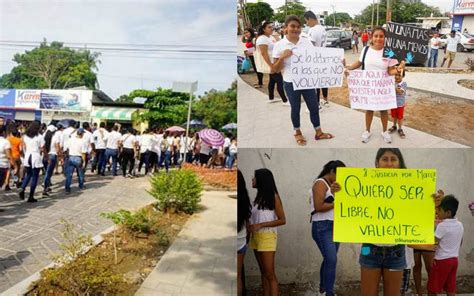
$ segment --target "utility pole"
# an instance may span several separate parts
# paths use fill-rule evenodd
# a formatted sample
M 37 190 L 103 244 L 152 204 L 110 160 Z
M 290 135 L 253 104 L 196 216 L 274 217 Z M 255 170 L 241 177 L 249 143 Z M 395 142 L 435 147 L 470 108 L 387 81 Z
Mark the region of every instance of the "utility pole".
M 373 0 L 372 7 L 372 13 L 371 26 L 372 31 L 374 27 L 374 14 L 375 4 L 375 0 Z
M 331 5 L 331 6 L 333 9 L 333 26 L 336 27 L 336 20 L 335 9 L 335 5 Z
M 391 23 L 391 11 L 390 0 L 387 0 L 387 4 L 386 19 L 386 23 L 387 25 L 390 21 Z
M 377 11 L 376 22 L 376 26 L 380 25 L 379 24 L 379 8 L 380 0 L 378 0 L 377 5 Z

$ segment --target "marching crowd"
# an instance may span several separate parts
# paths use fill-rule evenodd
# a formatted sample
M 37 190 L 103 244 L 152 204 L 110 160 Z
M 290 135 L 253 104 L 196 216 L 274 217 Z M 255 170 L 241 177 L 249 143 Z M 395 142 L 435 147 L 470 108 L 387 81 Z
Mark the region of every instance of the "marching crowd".
M 237 140 L 229 134 L 225 136 L 223 145 L 213 146 L 200 139 L 199 132 L 191 133 L 188 138 L 181 132 L 159 128 L 147 129 L 141 133 L 131 128 L 122 128 L 119 123 L 107 128 L 104 122 L 91 125 L 87 122 L 80 123 L 73 120 L 66 120 L 45 125 L 37 121 L 29 123 L 10 122 L 4 126 L 0 126 L 0 189 L 4 187 L 4 191 L 10 191 L 15 185 L 18 189 L 19 198 L 25 199 L 26 190 L 29 185 L 28 202 L 37 202 L 34 197 L 38 182 L 43 187 L 42 196 L 49 196 L 52 190 L 51 177 L 55 174 L 63 173 L 66 178 L 64 187 L 66 194 L 70 194 L 73 176 L 76 171 L 80 190 L 85 188 L 85 170 L 90 166 L 90 172 L 104 177 L 106 173 L 116 177 L 120 172 L 124 178 L 135 178 L 144 170 L 145 176 L 159 172 L 163 167 L 167 173 L 170 167 L 180 167 L 184 161 L 191 164 L 213 168 L 221 167 L 232 171 L 237 154 Z M 40 183 L 40 172 L 43 176 Z

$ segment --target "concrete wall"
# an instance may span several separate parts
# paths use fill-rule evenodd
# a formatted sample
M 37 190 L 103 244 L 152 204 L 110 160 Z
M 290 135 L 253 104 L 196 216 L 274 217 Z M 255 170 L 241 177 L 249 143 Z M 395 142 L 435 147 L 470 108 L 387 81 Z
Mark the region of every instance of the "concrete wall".
M 239 168 L 244 175 L 251 200 L 255 197 L 256 191 L 251 188 L 251 179 L 255 169 L 265 167 L 271 170 L 275 176 L 277 187 L 281 196 L 286 216 L 287 224 L 278 229 L 279 237 L 276 258 L 276 270 L 280 283 L 296 283 L 319 282 L 319 268 L 322 258 L 319 250 L 311 237 L 311 225 L 309 221 L 310 208 L 309 203 L 309 191 L 313 181 L 327 161 L 338 159 L 343 161 L 347 166 L 356 167 L 374 167 L 376 149 L 239 149 Z M 474 275 L 474 219 L 467 207 L 469 201 L 474 200 L 474 149 L 402 149 L 403 154 L 408 168 L 434 168 L 438 170 L 437 188 L 442 189 L 448 194 L 454 194 L 460 201 L 457 217 L 464 225 L 464 239 L 460 254 L 459 261 L 458 275 Z M 337 276 L 337 282 L 357 280 L 361 277 L 358 261 L 360 244 L 341 244 L 338 257 Z M 249 286 L 259 284 L 259 273 L 253 253 L 248 251 L 245 261 Z

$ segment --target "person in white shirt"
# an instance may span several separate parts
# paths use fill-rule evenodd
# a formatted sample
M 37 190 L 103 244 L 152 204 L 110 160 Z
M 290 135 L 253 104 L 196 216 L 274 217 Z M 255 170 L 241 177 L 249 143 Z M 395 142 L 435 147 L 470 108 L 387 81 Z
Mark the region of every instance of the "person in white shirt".
M 441 67 L 443 67 L 446 60 L 450 60 L 448 62 L 448 68 L 450 68 L 455 57 L 457 51 L 457 47 L 460 41 L 460 36 L 456 34 L 456 31 L 452 30 L 450 34 L 446 39 L 445 56 L 441 65 Z
M 150 171 L 152 171 L 155 173 L 159 171 L 159 165 L 161 158 L 161 150 L 160 146 L 161 140 L 163 137 L 163 133 L 162 129 L 155 129 L 152 135 L 151 153 L 150 160 Z
M 152 147 L 154 139 L 154 135 L 150 134 L 150 130 L 146 129 L 139 139 L 140 154 L 140 158 L 138 167 L 138 171 L 140 174 L 142 166 L 144 163 L 145 165 L 145 175 L 148 175 L 150 168 L 150 159 L 152 151 Z
M 173 151 L 173 137 L 171 137 L 168 131 L 165 131 L 162 137 L 159 141 L 159 145 L 161 153 L 161 156 L 159 161 L 158 168 L 159 169 L 163 166 L 163 162 L 167 173 L 169 169 L 171 163 L 171 159 Z
M 136 137 L 132 134 L 130 130 L 125 129 L 120 141 L 120 145 L 122 148 L 122 161 L 121 165 L 123 177 L 128 178 L 133 178 L 134 159 L 136 142 Z M 129 169 L 127 174 L 127 168 L 130 163 Z
M 282 71 L 285 91 L 288 97 L 291 107 L 291 119 L 294 131 L 294 136 L 298 145 L 302 146 L 306 146 L 306 140 L 302 134 L 300 127 L 301 96 L 303 96 L 310 114 L 311 122 L 315 131 L 315 140 L 329 139 L 334 138 L 332 134 L 323 132 L 321 128 L 320 121 L 316 92 L 314 89 L 298 90 L 294 90 L 292 82 L 291 69 L 291 57 L 293 54 L 292 50 L 296 48 L 304 48 L 312 45 L 308 39 L 300 37 L 302 24 L 298 16 L 291 15 L 286 18 L 285 22 L 287 29 L 287 34 L 286 38 L 281 40 L 275 44 L 273 52 L 273 57 L 275 61 L 272 68 L 276 72 Z
M 25 154 L 24 159 L 23 165 L 26 171 L 26 174 L 23 180 L 19 194 L 20 199 L 25 199 L 25 189 L 30 183 L 30 190 L 29 195 L 28 202 L 38 202 L 34 197 L 35 191 L 39 177 L 39 173 L 42 167 L 43 169 L 43 164 L 41 156 L 43 151 L 44 142 L 44 138 L 40 136 L 40 122 L 35 121 L 30 124 L 23 137 L 23 150 Z
M 11 153 L 11 145 L 9 141 L 5 138 L 5 127 L 1 125 L 0 126 L 0 188 L 2 188 L 7 178 L 7 175 L 10 168 L 14 164 Z
M 97 169 L 97 175 L 104 175 L 106 160 L 105 154 L 106 148 L 106 137 L 108 133 L 105 127 L 105 122 L 101 122 L 98 129 L 95 130 L 92 135 L 93 148 L 95 152 L 95 156 L 92 165 L 92 173 Z
M 101 173 L 105 172 L 105 167 L 107 162 L 108 163 L 111 157 L 112 159 L 112 174 L 113 176 L 117 176 L 117 165 L 118 157 L 119 149 L 118 151 L 119 146 L 119 142 L 121 139 L 122 135 L 118 132 L 119 128 L 119 126 L 118 125 L 114 125 L 111 132 L 107 134 L 104 138 L 106 141 L 105 161 L 100 169 Z
M 64 167 L 64 155 L 63 151 L 64 137 L 64 127 L 62 123 L 58 122 L 56 125 L 57 130 L 55 134 L 57 135 L 59 142 L 60 149 L 57 152 L 57 163 L 55 171 L 57 175 L 58 173 L 59 175 L 59 168 L 63 169 Z
M 448 195 L 443 197 L 444 193 L 440 190 L 435 196 L 435 205 L 441 199 L 438 208 L 438 216 L 442 221 L 436 226 L 435 235 L 435 240 L 437 244 L 435 255 L 428 277 L 428 282 L 427 287 L 429 295 L 436 295 L 445 291 L 449 295 L 455 295 L 456 291 L 456 276 L 458 265 L 459 250 L 462 243 L 464 230 L 462 223 L 455 218 L 456 213 L 460 202 L 452 195 Z
M 268 21 L 264 21 L 258 30 L 258 36 L 256 41 L 257 53 L 261 55 L 266 64 L 271 68 L 273 64 L 272 51 L 273 53 L 274 44 L 277 40 L 272 36 L 273 32 L 273 26 L 272 22 Z M 277 87 L 277 91 L 281 98 L 285 106 L 289 106 L 288 100 L 285 94 L 283 87 L 283 78 L 281 72 L 273 72 L 273 71 L 269 73 L 268 91 L 269 99 L 270 103 L 275 101 L 274 96 L 275 83 Z
M 226 164 L 226 168 L 232 171 L 236 155 L 237 155 L 237 141 L 235 137 L 233 137 L 229 146 L 228 151 L 229 155 L 227 156 L 225 164 Z
M 180 155 L 180 150 L 183 145 L 181 141 L 181 138 L 178 132 L 175 132 L 174 135 L 171 136 L 173 148 L 172 147 L 173 164 L 175 167 L 179 165 Z
M 433 36 L 430 41 L 430 54 L 428 62 L 428 67 L 432 67 L 436 68 L 437 64 L 438 57 L 438 53 L 439 47 L 441 43 L 441 38 L 440 40 L 439 35 L 437 32 L 433 34 Z
M 57 159 L 58 151 L 61 151 L 60 140 L 60 136 L 57 132 L 57 128 L 51 124 L 47 129 L 44 139 L 45 143 L 44 148 L 45 153 L 45 157 L 47 161 L 46 171 L 43 185 L 44 189 L 42 195 L 45 196 L 49 196 L 49 192 L 51 191 L 51 178 L 57 163 Z
M 79 128 L 71 137 L 68 143 L 67 151 L 68 155 L 66 167 L 66 175 L 65 190 L 68 195 L 71 191 L 72 178 L 74 171 L 77 171 L 78 177 L 79 188 L 82 189 L 84 188 L 84 165 L 86 161 L 86 156 L 88 149 L 89 143 L 84 137 L 85 132 L 83 128 Z

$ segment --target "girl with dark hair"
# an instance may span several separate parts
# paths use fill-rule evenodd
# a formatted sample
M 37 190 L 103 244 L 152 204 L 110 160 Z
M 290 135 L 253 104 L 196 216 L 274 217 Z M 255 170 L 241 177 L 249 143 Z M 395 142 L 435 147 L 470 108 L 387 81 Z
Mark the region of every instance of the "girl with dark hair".
M 256 41 L 257 50 L 261 55 L 266 64 L 270 67 L 272 67 L 273 61 L 272 55 L 274 44 L 277 40 L 272 36 L 273 32 L 273 27 L 272 23 L 268 21 L 264 21 L 260 27 L 259 27 L 257 40 Z M 283 87 L 283 78 L 281 72 L 270 72 L 269 75 L 268 89 L 269 97 L 269 102 L 274 102 L 274 94 L 275 84 L 276 84 L 278 92 L 285 106 L 289 106 Z
M 320 267 L 320 284 L 319 288 L 320 292 L 328 296 L 334 296 L 334 285 L 336 274 L 337 254 L 340 244 L 333 241 L 334 213 L 334 194 L 340 190 L 340 185 L 336 182 L 336 171 L 338 167 L 345 167 L 343 161 L 335 160 L 327 163 L 315 181 L 310 192 L 311 196 L 310 201 L 311 207 L 312 237 L 324 258 Z
M 259 267 L 261 274 L 264 295 L 278 296 L 279 292 L 278 281 L 275 273 L 274 260 L 277 243 L 277 232 L 276 227 L 286 224 L 285 215 L 280 197 L 278 193 L 274 178 L 272 172 L 267 169 L 263 168 L 255 171 L 252 181 L 252 186 L 257 189 L 257 194 L 253 204 L 249 230 L 252 235 L 249 245 L 254 251 Z
M 404 270 L 406 266 L 405 249 L 405 245 L 370 244 L 362 243 L 361 253 L 359 259 L 359 263 L 361 267 L 361 291 L 363 296 L 374 296 L 378 295 L 378 289 L 380 280 L 382 279 L 383 285 L 384 296 L 400 295 L 400 291 Z M 380 148 L 376 154 L 375 163 L 376 168 L 407 169 L 402 155 L 399 149 L 395 148 Z
M 296 15 L 291 15 L 286 18 L 285 24 L 287 29 L 287 34 L 286 38 L 281 40 L 274 45 L 273 54 L 274 61 L 272 71 L 283 73 L 284 87 L 287 96 L 291 107 L 291 119 L 293 126 L 295 139 L 298 145 L 302 146 L 306 145 L 306 140 L 303 136 L 300 127 L 301 95 L 303 97 L 310 113 L 311 122 L 315 130 L 315 140 L 328 139 L 334 138 L 332 134 L 323 132 L 320 125 L 319 106 L 315 89 L 294 90 L 292 82 L 291 69 L 291 58 L 293 49 L 299 47 L 310 47 L 314 45 L 306 38 L 301 38 L 301 20 Z
M 258 84 L 254 84 L 255 89 L 256 88 L 261 88 L 263 85 L 263 73 L 259 72 L 256 66 L 254 58 L 255 46 L 255 33 L 253 29 L 252 28 L 248 28 L 244 30 L 244 33 L 242 39 L 243 44 L 244 42 L 245 48 L 244 50 L 245 56 L 249 58 L 252 64 L 253 68 L 257 75 L 258 80 Z
M 358 53 L 359 36 L 357 31 L 355 29 L 352 34 L 352 41 L 351 39 L 352 51 L 354 53 Z
M 238 170 L 237 179 L 238 206 L 237 229 L 237 254 L 238 260 L 237 269 L 238 283 L 237 281 L 238 293 L 239 296 L 243 295 L 243 281 L 242 274 L 244 257 L 247 249 L 247 227 L 249 223 L 249 219 L 251 215 L 251 211 L 252 207 L 249 198 L 248 192 L 246 186 L 245 180 L 240 170 Z
M 387 71 L 389 75 L 395 75 L 404 71 L 405 65 L 405 61 L 402 61 L 399 66 L 395 67 L 398 63 L 396 59 L 386 58 L 383 57 L 383 52 L 385 36 L 385 30 L 381 27 L 377 27 L 373 30 L 371 44 L 369 47 L 364 47 L 358 61 L 346 67 L 346 75 L 348 75 L 348 70 L 355 70 L 362 66 L 362 70 L 372 70 Z M 374 114 L 374 110 L 366 110 L 365 117 L 365 121 L 366 129 L 362 135 L 361 139 L 363 143 L 367 143 L 371 135 L 371 125 Z M 391 143 L 392 141 L 391 137 L 387 129 L 388 123 L 388 110 L 380 110 L 382 126 L 383 130 L 381 134 L 385 143 Z M 343 64 L 345 65 L 345 60 L 343 60 Z
M 25 195 L 25 189 L 30 183 L 30 190 L 29 195 L 28 202 L 34 202 L 38 201 L 34 197 L 34 193 L 38 182 L 40 169 L 43 168 L 43 165 L 41 157 L 42 153 L 42 149 L 44 145 L 44 138 L 39 134 L 40 128 L 40 122 L 35 121 L 30 124 L 23 137 L 23 151 L 25 151 L 24 166 L 26 171 L 26 175 L 23 181 L 19 195 L 20 199 L 24 199 Z

